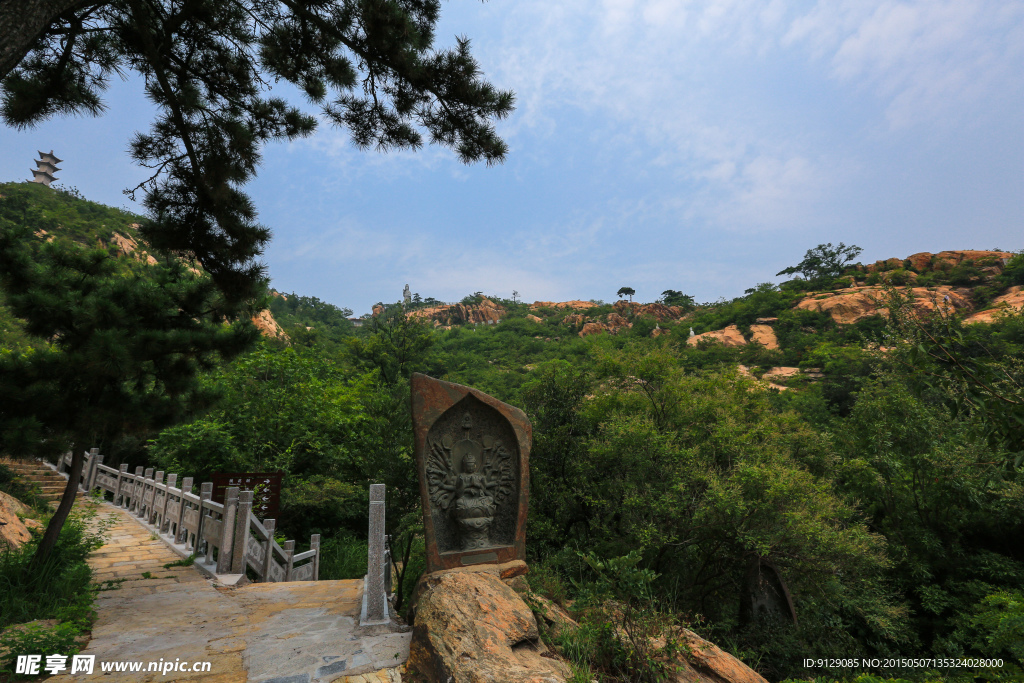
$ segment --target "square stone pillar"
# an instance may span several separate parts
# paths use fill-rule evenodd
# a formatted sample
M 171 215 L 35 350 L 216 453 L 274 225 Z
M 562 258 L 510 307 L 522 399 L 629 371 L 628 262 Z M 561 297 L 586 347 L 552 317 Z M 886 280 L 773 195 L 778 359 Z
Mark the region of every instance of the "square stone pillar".
M 364 591 L 360 621 L 361 626 L 383 624 L 390 622 L 385 585 L 385 485 L 373 483 L 370 487 L 368 553 L 367 573 L 364 582 Z

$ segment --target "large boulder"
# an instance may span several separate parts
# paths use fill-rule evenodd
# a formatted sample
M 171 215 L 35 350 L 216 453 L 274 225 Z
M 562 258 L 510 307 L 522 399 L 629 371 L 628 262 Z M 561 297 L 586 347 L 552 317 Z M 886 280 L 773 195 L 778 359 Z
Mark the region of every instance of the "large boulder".
M 768 683 L 765 679 L 738 659 L 692 632 L 684 629 L 681 633 L 681 638 L 688 652 L 676 662 L 678 668 L 669 680 L 672 683 Z
M 752 341 L 759 343 L 769 349 L 779 349 L 778 340 L 771 325 L 763 324 L 755 324 L 750 326 Z
M 725 328 L 692 336 L 687 339 L 687 344 L 691 346 L 697 346 L 700 341 L 705 340 L 716 341 L 728 347 L 741 347 L 745 345 L 746 341 L 736 325 L 730 325 Z
M 27 514 L 29 510 L 24 504 L 4 492 L 0 492 L 0 549 L 6 546 L 12 549 L 20 548 L 23 544 L 31 539 L 31 534 L 26 524 L 19 516 Z
M 430 683 L 563 683 L 569 676 L 568 668 L 561 661 L 547 656 L 533 611 L 513 589 L 503 581 L 499 571 L 455 571 L 434 572 L 423 579 L 418 587 L 413 635 L 407 667 L 421 674 Z

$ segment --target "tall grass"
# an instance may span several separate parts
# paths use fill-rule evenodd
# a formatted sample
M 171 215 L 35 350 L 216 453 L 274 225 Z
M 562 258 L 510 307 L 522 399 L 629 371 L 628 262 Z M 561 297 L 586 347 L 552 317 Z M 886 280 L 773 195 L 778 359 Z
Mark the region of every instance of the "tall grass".
M 319 575 L 320 580 L 360 579 L 365 576 L 367 569 L 367 557 L 368 549 L 367 542 L 347 535 L 342 535 L 327 539 L 322 542 Z

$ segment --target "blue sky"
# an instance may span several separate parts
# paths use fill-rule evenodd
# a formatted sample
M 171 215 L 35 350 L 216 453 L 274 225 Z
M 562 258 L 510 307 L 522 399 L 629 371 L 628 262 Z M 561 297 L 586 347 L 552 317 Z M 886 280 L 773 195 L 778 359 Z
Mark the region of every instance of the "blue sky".
M 248 187 L 274 237 L 264 256 L 275 288 L 311 295 L 364 314 L 376 300 L 397 301 L 405 282 L 422 295 L 450 301 L 476 291 L 531 300 L 613 299 L 620 286 L 632 286 L 639 301 L 652 301 L 670 287 L 705 301 L 733 297 L 800 260 L 807 249 L 823 242 L 859 244 L 863 261 L 947 249 L 1024 249 L 1024 1 L 753 0 L 494 0 L 445 2 L 437 40 L 444 45 L 465 34 L 490 81 L 517 93 L 517 110 L 497 127 L 511 148 L 501 166 L 463 165 L 443 147 L 383 155 L 353 149 L 346 131 L 323 125 L 314 138 L 266 147 L 261 176 Z M 137 81 L 112 83 L 105 117 L 55 119 L 25 133 L 0 128 L 0 180 L 28 179 L 37 148 L 65 158 L 59 178 L 99 202 L 132 207 L 121 191 L 146 177 L 125 153 L 131 132 L 147 128 L 152 112 Z

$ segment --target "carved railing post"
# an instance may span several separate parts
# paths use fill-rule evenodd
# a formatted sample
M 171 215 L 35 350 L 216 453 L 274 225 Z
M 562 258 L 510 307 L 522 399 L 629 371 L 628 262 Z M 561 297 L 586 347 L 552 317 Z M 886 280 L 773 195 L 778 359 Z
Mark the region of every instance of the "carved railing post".
M 86 480 L 86 492 L 91 492 L 94 486 L 99 469 L 99 465 L 103 462 L 103 456 L 99 454 L 99 448 L 92 448 L 90 451 L 90 466 L 87 479 Z
M 312 580 L 318 582 L 320 558 L 320 534 L 313 534 L 311 537 L 311 549 L 315 550 L 315 554 L 313 558 L 313 573 Z
M 177 473 L 172 473 L 167 475 L 166 488 L 162 508 L 160 511 L 160 528 L 157 530 L 163 533 L 170 530 L 171 526 L 170 522 L 167 518 L 167 510 L 169 506 L 171 498 L 171 489 L 176 488 L 177 478 Z
M 239 499 L 239 487 L 228 487 L 225 491 L 225 495 L 220 539 L 218 545 L 217 574 L 226 574 L 231 572 L 233 556 L 233 542 L 235 530 L 235 521 Z
M 141 500 L 136 512 L 137 516 L 147 519 L 151 503 L 147 504 L 146 501 L 154 474 L 154 468 L 146 468 L 143 476 Z
M 158 504 L 157 495 L 160 491 L 165 473 L 164 471 L 156 471 L 154 480 L 152 502 L 148 511 L 146 521 L 151 524 L 155 525 L 162 522 L 162 511 L 163 505 L 166 501 L 166 494 L 162 502 Z
M 117 506 L 124 507 L 124 503 L 126 498 L 124 494 L 124 488 L 126 484 L 128 464 L 122 463 L 119 467 L 117 482 L 117 487 L 113 502 Z
M 202 549 L 202 537 L 203 527 L 205 523 L 207 510 L 205 506 L 206 502 L 212 498 L 212 482 L 205 482 L 201 484 L 199 514 L 199 522 L 198 529 L 196 533 L 196 544 L 195 551 L 205 553 L 205 560 L 208 564 L 211 560 L 212 552 L 209 543 L 205 543 L 206 547 Z
M 184 477 L 181 488 L 182 496 L 181 504 L 176 522 L 176 532 L 175 543 L 187 543 L 187 537 L 182 536 L 188 533 L 183 529 L 182 525 L 186 509 L 186 494 L 191 494 L 193 486 L 193 477 Z
M 246 557 L 250 540 L 249 527 L 253 496 L 253 491 L 243 491 L 239 493 L 237 510 L 233 533 L 234 537 L 231 567 L 231 573 L 243 575 L 246 571 Z
M 360 624 L 365 625 L 387 623 L 389 619 L 385 587 L 385 533 L 385 486 L 381 484 L 372 484 L 370 488 L 368 554 L 367 572 L 364 582 L 364 593 Z
M 274 534 L 276 527 L 276 519 L 267 519 L 263 521 L 263 525 L 268 535 L 266 545 L 261 579 L 267 582 L 271 581 L 271 569 L 273 565 Z
M 283 550 L 285 551 L 286 561 L 284 580 L 286 582 L 290 581 L 293 568 L 293 563 L 295 540 L 286 540 L 283 546 Z

